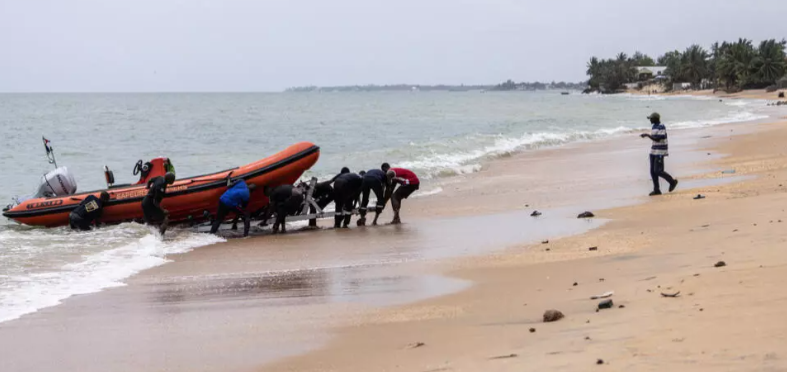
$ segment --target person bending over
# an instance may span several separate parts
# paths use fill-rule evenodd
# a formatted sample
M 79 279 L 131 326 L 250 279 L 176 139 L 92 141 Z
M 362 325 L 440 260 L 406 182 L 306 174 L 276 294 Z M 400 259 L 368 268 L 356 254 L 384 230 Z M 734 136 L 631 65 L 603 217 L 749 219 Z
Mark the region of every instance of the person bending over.
M 103 212 L 103 208 L 109 200 L 110 196 L 106 191 L 102 191 L 98 198 L 93 195 L 88 195 L 69 215 L 69 222 L 71 229 L 85 231 L 90 230 L 92 225 L 98 226 L 99 221 Z
M 147 194 L 143 199 L 141 204 L 143 212 L 144 220 L 146 224 L 158 227 L 161 235 L 163 236 L 167 228 L 169 220 L 169 212 L 161 207 L 161 203 L 166 193 L 166 189 L 168 185 L 172 185 L 175 181 L 175 174 L 168 172 L 163 177 L 159 176 L 152 179 L 148 182 L 147 187 L 149 190 Z
M 391 168 L 387 163 L 381 168 L 386 171 L 388 185 L 386 199 L 390 198 L 393 211 L 394 211 L 394 217 L 391 224 L 401 224 L 400 213 L 402 200 L 407 198 L 420 187 L 420 182 L 416 174 L 408 169 L 400 168 Z
M 234 227 L 238 217 L 244 218 L 244 237 L 248 236 L 250 228 L 250 214 L 247 208 L 250 200 L 251 193 L 255 188 L 254 184 L 247 185 L 244 180 L 239 180 L 230 186 L 222 195 L 219 200 L 219 204 L 217 214 L 211 229 L 211 233 L 215 234 L 226 217 L 231 212 L 236 213 L 235 221 L 232 222 Z

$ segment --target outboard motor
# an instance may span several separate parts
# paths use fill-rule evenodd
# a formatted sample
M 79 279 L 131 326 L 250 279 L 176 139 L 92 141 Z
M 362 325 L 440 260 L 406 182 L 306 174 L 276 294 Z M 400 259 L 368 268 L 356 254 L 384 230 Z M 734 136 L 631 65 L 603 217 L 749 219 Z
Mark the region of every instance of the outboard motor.
M 55 197 L 71 195 L 75 194 L 77 189 L 77 184 L 73 176 L 68 169 L 64 166 L 51 171 L 42 177 L 37 191 L 33 198 L 48 197 Z

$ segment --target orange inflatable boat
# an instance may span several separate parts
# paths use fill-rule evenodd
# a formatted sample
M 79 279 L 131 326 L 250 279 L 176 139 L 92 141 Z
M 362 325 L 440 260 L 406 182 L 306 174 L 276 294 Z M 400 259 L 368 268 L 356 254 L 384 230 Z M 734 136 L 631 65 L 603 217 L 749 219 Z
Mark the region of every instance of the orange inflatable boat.
M 219 198 L 227 189 L 229 179 L 233 181 L 243 179 L 247 183 L 257 185 L 257 189 L 251 193 L 251 199 L 248 207 L 250 211 L 256 211 L 266 206 L 268 202 L 262 191 L 264 186 L 275 186 L 295 183 L 303 173 L 314 165 L 319 157 L 319 147 L 307 142 L 303 142 L 291 146 L 272 156 L 247 165 L 211 174 L 180 179 L 166 189 L 166 196 L 162 202 L 162 207 L 170 212 L 170 223 L 198 223 L 206 220 L 217 212 Z M 108 191 L 111 200 L 104 207 L 101 223 L 114 224 L 131 221 L 141 221 L 143 217 L 141 206 L 142 199 L 147 194 L 146 181 L 158 175 L 162 175 L 171 164 L 168 159 L 160 158 L 143 165 L 138 163 L 135 174 L 139 171 L 144 173 L 137 184 L 111 186 L 107 189 L 56 197 L 42 197 L 27 199 L 3 211 L 4 216 L 23 224 L 48 227 L 67 226 L 69 222 L 69 213 L 85 198 L 89 195 L 99 196 L 101 191 Z M 62 179 L 57 175 L 52 182 L 56 187 L 68 185 L 68 179 Z M 107 184 L 115 182 L 112 173 L 107 171 Z

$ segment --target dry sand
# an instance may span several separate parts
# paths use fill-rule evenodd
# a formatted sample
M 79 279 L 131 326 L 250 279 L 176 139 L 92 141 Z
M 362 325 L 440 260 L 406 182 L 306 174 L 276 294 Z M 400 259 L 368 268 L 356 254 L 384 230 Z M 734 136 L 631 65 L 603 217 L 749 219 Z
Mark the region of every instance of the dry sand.
M 787 139 L 787 122 L 759 125 L 756 132 L 729 138 L 716 138 L 706 149 L 711 153 L 721 152 L 729 155 L 712 161 L 719 167 L 715 171 L 692 176 L 697 179 L 722 177 L 718 169 L 735 169 L 737 175 L 757 176 L 737 183 L 680 190 L 671 195 L 654 198 L 648 203 L 597 212 L 599 216 L 613 220 L 603 227 L 584 234 L 535 245 L 516 247 L 480 258 L 454 260 L 442 265 L 455 277 L 472 281 L 476 285 L 462 292 L 405 306 L 371 312 L 352 325 L 334 329 L 337 336 L 326 348 L 260 368 L 264 371 L 457 371 L 587 370 L 594 368 L 625 371 L 634 370 L 787 370 L 787 352 L 781 342 L 787 334 L 783 313 L 787 312 L 787 299 L 781 287 L 787 278 L 787 232 L 787 161 L 784 144 Z M 614 308 L 596 312 L 597 300 L 589 300 L 590 296 L 613 290 Z M 541 316 L 548 308 L 563 311 L 565 318 L 553 323 L 542 323 Z M 662 297 L 661 293 L 681 292 L 677 298 Z M 707 197 L 701 200 L 691 198 L 699 192 Z M 713 267 L 719 261 L 726 261 L 726 267 Z M 595 366 L 600 358 L 605 366 Z

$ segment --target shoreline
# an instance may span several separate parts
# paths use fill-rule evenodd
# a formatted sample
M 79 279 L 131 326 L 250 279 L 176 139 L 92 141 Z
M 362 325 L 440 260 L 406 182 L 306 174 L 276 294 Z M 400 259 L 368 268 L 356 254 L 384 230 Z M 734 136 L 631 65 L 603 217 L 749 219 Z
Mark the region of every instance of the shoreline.
M 526 327 L 552 327 L 540 322 L 540 312 L 551 307 L 545 304 L 534 312 L 525 310 L 530 303 L 525 296 L 516 296 L 525 305 L 511 305 L 505 294 L 511 289 L 510 277 L 538 279 L 545 288 L 526 288 L 541 302 L 565 303 L 565 299 L 555 300 L 542 295 L 542 289 L 558 293 L 555 297 L 577 297 L 559 295 L 573 290 L 568 279 L 556 287 L 549 283 L 552 275 L 577 279 L 578 275 L 566 275 L 566 271 L 598 271 L 589 266 L 601 263 L 608 267 L 617 262 L 613 257 L 639 259 L 636 255 L 654 244 L 654 236 L 643 231 L 640 237 L 622 237 L 630 232 L 631 219 L 641 210 L 662 209 L 669 203 L 691 206 L 692 200 L 684 200 L 695 191 L 724 195 L 764 182 L 761 168 L 753 167 L 744 172 L 750 179 L 722 186 L 702 186 L 688 189 L 680 188 L 676 194 L 663 197 L 668 201 L 654 200 L 645 203 L 601 210 L 598 214 L 613 221 L 587 233 L 561 238 L 544 245 L 531 244 L 471 259 L 456 259 L 442 264 L 443 275 L 473 282 L 473 286 L 461 292 L 391 309 L 382 309 L 371 314 L 361 323 L 334 330 L 338 336 L 326 348 L 261 367 L 260 371 L 359 370 L 386 370 L 393 367 L 417 370 L 478 370 L 488 368 L 499 370 L 520 370 L 524 366 L 531 368 L 549 368 L 557 365 L 542 364 L 536 359 L 565 353 L 547 351 L 523 340 L 527 334 Z M 482 324 L 468 325 L 461 321 L 470 312 L 467 307 L 484 308 L 475 315 L 484 319 L 495 318 L 489 313 L 500 313 L 491 303 L 502 304 L 505 321 L 492 325 L 509 337 L 508 342 L 519 340 L 520 347 L 502 347 L 497 354 L 513 356 L 510 362 L 500 362 L 503 368 L 490 364 L 495 354 L 486 343 L 499 343 L 498 334 L 465 329 L 472 341 L 460 342 L 465 348 L 461 352 L 450 346 L 457 337 L 458 328 L 478 328 Z M 729 155 L 713 159 L 709 162 L 722 169 L 729 164 L 746 164 L 746 156 L 733 142 L 717 141 L 708 151 L 726 151 Z M 761 137 L 772 131 L 779 131 L 781 136 L 787 136 L 787 121 L 759 126 L 753 133 L 744 134 L 742 142 L 754 137 Z M 563 305 L 589 318 L 595 302 L 590 301 L 579 311 L 574 299 Z M 658 274 L 675 278 L 685 271 L 662 266 Z M 587 252 L 587 245 L 605 246 L 603 252 Z M 505 277 L 508 288 L 503 290 L 491 288 Z M 589 285 L 603 293 L 605 279 Z M 719 177 L 718 171 L 699 174 L 700 178 Z M 534 269 L 545 276 L 523 274 L 522 269 Z M 506 334 L 504 327 L 518 328 L 514 335 Z M 533 346 L 545 353 L 539 356 L 529 350 Z M 530 315 L 508 312 L 522 309 Z M 567 327 L 580 327 L 576 321 Z M 738 123 L 729 126 L 739 127 L 747 125 Z M 487 349 L 482 357 L 478 349 Z M 549 336 L 561 337 L 553 331 Z M 364 355 L 356 359 L 349 355 Z M 427 350 L 436 345 L 434 352 Z M 653 293 L 653 287 L 645 293 Z M 411 350 L 423 347 L 423 351 Z M 637 289 L 636 294 L 644 297 Z M 590 358 L 586 364 L 593 364 Z
M 400 306 L 372 293 L 359 295 L 360 305 L 314 303 L 314 295 L 322 296 L 337 284 L 328 284 L 333 276 L 349 276 L 352 280 L 338 285 L 359 292 L 357 281 L 378 280 L 377 266 L 360 273 L 345 268 L 285 276 L 282 283 L 255 281 L 263 259 L 266 266 L 282 261 L 283 268 L 293 251 L 312 256 L 309 262 L 332 262 L 330 255 L 317 254 L 310 248 L 339 244 L 346 239 L 363 242 L 371 238 L 361 229 L 348 236 L 331 235 L 331 231 L 322 231 L 318 240 L 308 233 L 284 237 L 264 237 L 203 247 L 187 254 L 167 257 L 175 262 L 146 271 L 127 280 L 128 286 L 115 290 L 111 289 L 89 296 L 78 296 L 57 307 L 45 309 L 11 325 L 0 325 L 0 329 L 21 329 L 25 326 L 42 322 L 32 334 L 47 335 L 44 325 L 54 325 L 81 315 L 82 309 L 96 309 L 87 313 L 99 319 L 111 319 L 100 309 L 115 302 L 116 306 L 131 314 L 145 325 L 156 320 L 159 315 L 150 316 L 151 310 L 140 308 L 137 301 L 166 311 L 176 311 L 183 306 L 200 308 L 202 302 L 225 298 L 228 292 L 237 293 L 244 311 L 219 306 L 217 310 L 201 314 L 209 319 L 222 319 L 220 312 L 234 312 L 236 316 L 257 320 L 214 329 L 213 337 L 224 339 L 223 344 L 230 342 L 228 333 L 239 332 L 244 342 L 259 341 L 256 335 L 243 333 L 243 329 L 251 324 L 271 322 L 252 311 L 262 301 L 270 298 L 259 299 L 260 291 L 285 291 L 301 297 L 300 291 L 306 290 L 303 303 L 296 301 L 293 306 L 305 308 L 298 316 L 311 317 L 310 312 L 325 310 L 326 314 L 301 325 L 304 330 L 297 331 L 290 342 L 308 344 L 313 349 L 333 342 L 328 334 L 343 322 L 336 322 L 340 316 L 350 318 L 350 322 L 358 322 L 367 314 L 377 314 L 379 307 Z M 527 151 L 489 160 L 480 172 L 454 177 L 442 187 L 447 191 L 430 197 L 407 200 L 403 214 L 409 224 L 426 224 L 425 230 L 401 231 L 407 234 L 422 233 L 422 237 L 409 243 L 415 246 L 441 241 L 445 252 L 414 249 L 416 265 L 404 260 L 409 268 L 386 269 L 397 281 L 390 289 L 394 290 L 393 297 L 402 296 L 405 290 L 418 292 L 409 301 L 422 301 L 418 295 L 441 298 L 441 294 L 461 290 L 467 281 L 447 283 L 420 276 L 422 270 L 443 278 L 442 271 L 431 265 L 435 262 L 452 261 L 456 253 L 449 251 L 451 244 L 470 244 L 473 240 L 462 242 L 435 238 L 444 226 L 438 225 L 454 219 L 451 229 L 463 229 L 464 223 L 492 226 L 500 223 L 493 220 L 466 219 L 471 215 L 494 216 L 512 208 L 522 210 L 524 205 L 532 205 L 542 210 L 560 209 L 572 205 L 583 205 L 593 209 L 624 199 L 640 195 L 642 185 L 648 185 L 638 175 L 643 141 L 623 137 L 574 143 L 531 152 Z M 591 186 L 601 189 L 577 195 L 582 189 L 560 184 L 565 180 L 557 176 L 545 185 L 538 175 L 542 172 L 554 172 L 556 168 L 565 167 L 561 174 L 578 174 L 580 179 L 589 179 L 588 167 L 599 162 L 623 169 L 634 169 L 634 173 L 606 174 L 602 182 Z M 384 227 L 373 232 L 372 239 L 391 246 L 393 252 L 402 249 L 390 234 L 397 234 L 399 230 Z M 676 163 L 686 165 L 707 159 L 704 151 L 692 150 Z M 114 329 L 107 321 L 99 321 L 99 328 L 84 335 L 91 342 L 107 333 L 107 328 Z M 495 249 L 504 249 L 522 243 L 518 235 L 502 236 Z M 639 177 L 626 189 L 605 191 L 603 185 L 615 185 L 632 177 Z M 475 258 L 499 254 L 487 248 L 479 250 L 468 249 L 467 255 Z M 239 362 L 251 364 L 254 353 L 252 347 L 243 350 Z M 722 135 L 728 125 L 681 131 L 714 131 Z M 416 289 L 424 283 L 435 286 L 436 292 L 420 294 Z M 283 245 L 261 255 L 254 245 Z M 570 216 L 552 222 L 548 215 L 544 220 L 550 226 L 570 221 Z M 303 337 L 310 327 L 320 330 L 315 338 Z M 189 276 L 204 278 L 193 283 L 177 282 Z M 188 339 L 189 331 L 178 331 L 171 337 Z M 704 180 L 685 177 L 688 187 L 697 182 L 700 186 Z M 366 253 L 362 246 L 348 255 L 362 257 Z M 389 290 L 382 284 L 372 284 L 369 288 L 373 291 Z M 111 348 L 109 343 L 104 351 L 110 356 L 123 350 Z M 255 325 L 254 329 L 278 332 L 283 331 Z M 674 145 L 689 148 L 694 144 L 677 141 Z M 274 341 L 266 345 L 270 348 L 280 348 L 282 344 Z M 222 272 L 235 273 L 237 278 L 222 277 Z M 512 174 L 511 169 L 526 169 L 527 172 Z M 583 207 L 569 207 L 578 210 L 565 213 L 576 215 Z M 609 155 L 609 146 L 622 149 Z M 353 301 L 354 294 L 338 296 Z M 331 317 L 337 318 L 326 324 L 317 324 Z M 494 187 L 501 184 L 511 186 L 508 190 Z M 186 322 L 199 327 L 199 319 Z M 137 339 L 142 336 L 134 331 L 129 335 Z M 561 234 L 550 231 L 550 240 Z M 150 367 L 155 367 L 156 358 L 150 358 Z M 742 127 L 748 124 L 735 123 L 728 126 Z M 537 200 L 532 199 L 534 194 L 542 196 Z M 424 257 L 431 262 L 419 263 Z M 358 268 L 370 264 L 360 262 Z M 177 353 L 184 358 L 187 365 L 190 359 Z M 286 317 L 281 322 L 294 321 Z M 532 225 L 537 230 L 544 226 Z M 176 303 L 169 298 L 180 298 Z M 271 357 L 282 357 L 274 352 Z M 474 203 L 474 197 L 483 202 Z M 103 365 L 96 363 L 97 371 Z M 250 280 L 254 283 L 242 284 Z

